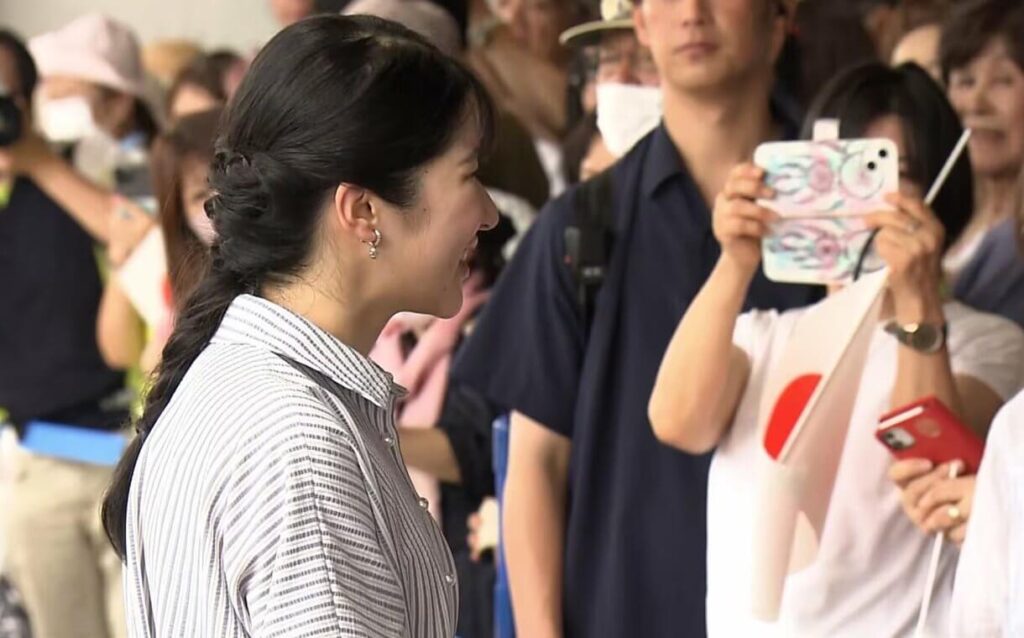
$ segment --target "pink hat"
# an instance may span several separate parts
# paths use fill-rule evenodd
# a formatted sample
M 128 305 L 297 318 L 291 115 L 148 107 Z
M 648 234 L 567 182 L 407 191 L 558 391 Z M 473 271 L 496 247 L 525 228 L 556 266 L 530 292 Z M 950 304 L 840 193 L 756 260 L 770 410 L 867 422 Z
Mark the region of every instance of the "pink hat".
M 144 97 L 144 74 L 141 62 L 139 45 L 133 32 L 126 26 L 100 14 L 90 14 L 81 17 L 59 29 L 33 38 L 29 41 L 29 49 L 43 78 L 58 76 L 73 77 L 140 97 Z

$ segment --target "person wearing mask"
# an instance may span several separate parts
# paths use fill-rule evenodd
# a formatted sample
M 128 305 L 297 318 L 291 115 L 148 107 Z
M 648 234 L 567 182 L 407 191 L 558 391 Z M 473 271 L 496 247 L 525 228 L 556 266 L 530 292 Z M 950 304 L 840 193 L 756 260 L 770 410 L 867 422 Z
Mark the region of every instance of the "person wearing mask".
M 104 366 L 96 345 L 94 329 L 102 288 L 94 247 L 107 240 L 112 208 L 111 195 L 79 174 L 34 131 L 32 100 L 38 77 L 32 57 L 22 41 L 9 31 L 0 31 L 0 81 L 20 110 L 22 135 L 14 144 L 0 149 L 0 171 L 8 189 L 0 216 L 0 275 L 6 307 L 14 310 L 0 314 L 0 406 L 28 445 L 28 437 L 42 425 L 55 425 L 91 439 L 118 429 L 129 414 L 119 398 L 124 386 L 124 376 Z M 10 500 L 3 513 L 7 544 L 6 569 L 23 597 L 36 638 L 113 638 L 125 635 L 121 602 L 121 575 L 117 557 L 104 543 L 95 508 L 110 477 L 110 468 L 40 451 L 33 446 L 18 451 Z
M 182 116 L 171 130 L 157 137 L 151 157 L 156 198 L 160 204 L 158 219 L 166 254 L 168 279 L 165 287 L 167 311 L 162 325 L 145 325 L 144 320 L 133 307 L 115 275 L 107 283 L 97 325 L 97 339 L 107 364 L 120 370 L 138 366 L 145 375 L 155 370 L 173 323 L 174 309 L 182 306 L 209 266 L 209 248 L 215 236 L 203 206 L 210 192 L 207 184 L 208 168 L 213 158 L 213 147 L 222 108 Z M 123 238 L 114 237 L 111 242 L 131 242 L 131 249 L 139 243 L 137 237 Z M 118 267 L 131 250 L 121 249 L 122 261 L 111 264 Z
M 974 260 L 985 261 L 991 257 L 978 249 L 990 233 L 1004 236 L 1000 243 L 1016 242 L 1014 214 L 1018 197 L 1017 178 L 1024 166 L 1024 5 L 1013 0 L 971 0 L 954 5 L 944 27 L 940 50 L 940 59 L 949 97 L 966 127 L 972 130 L 969 148 L 976 184 L 974 215 L 964 236 L 944 263 L 960 298 L 981 309 L 999 312 L 1002 305 L 999 299 L 1024 294 L 1024 289 L 1008 291 L 997 285 L 991 290 L 979 287 L 968 288 L 957 282 L 957 275 Z M 1024 317 L 1016 316 L 1015 320 L 1024 321 Z
M 708 627 L 710 636 L 908 636 L 916 623 L 932 547 L 932 536 L 917 529 L 901 510 L 901 492 L 889 482 L 892 454 L 874 438 L 881 416 L 926 396 L 936 396 L 981 434 L 986 431 L 999 406 L 1024 386 L 1024 332 L 1010 321 L 942 301 L 940 258 L 968 223 L 971 186 L 969 162 L 959 160 L 932 210 L 921 200 L 963 133 L 957 118 L 938 85 L 919 67 L 868 64 L 839 75 L 822 92 L 807 118 L 806 136 L 818 119 L 838 119 L 841 138 L 886 138 L 897 146 L 901 164 L 900 191 L 887 197 L 894 210 L 869 216 L 868 225 L 879 230 L 873 246 L 890 270 L 881 319 L 873 336 L 856 397 L 817 557 L 811 566 L 787 577 L 778 623 L 761 623 L 752 614 L 753 541 L 760 442 L 758 422 L 762 391 L 790 340 L 822 338 L 793 331 L 804 311 L 740 313 L 748 284 L 760 266 L 762 240 L 775 216 L 755 200 L 773 197 L 760 168 L 746 162 L 734 169 L 715 207 L 714 229 L 724 251 L 709 279 L 682 320 L 663 361 L 649 408 L 654 431 L 662 442 L 693 454 L 714 451 L 709 483 L 708 546 Z M 929 623 L 932 632 L 947 626 L 956 551 L 948 547 L 941 560 Z M 912 324 L 934 326 L 937 342 L 912 346 L 898 341 L 893 331 Z
M 43 133 L 51 142 L 73 144 L 72 155 L 78 169 L 106 188 L 120 188 L 118 170 L 144 152 L 158 131 L 158 125 L 146 100 L 144 75 L 137 38 L 128 27 L 105 16 L 96 13 L 83 16 L 54 31 L 32 38 L 29 42 L 29 48 L 39 68 L 41 80 L 38 99 L 38 123 Z
M 651 432 L 646 412 L 658 362 L 680 317 L 712 268 L 720 250 L 711 232 L 709 207 L 732 167 L 764 140 L 795 133 L 796 124 L 772 107 L 773 66 L 785 36 L 787 20 L 782 3 L 772 0 L 710 3 L 698 0 L 643 0 L 632 14 L 638 40 L 650 50 L 660 74 L 665 121 L 612 167 L 613 208 L 612 245 L 592 316 L 580 304 L 581 288 L 567 265 L 566 232 L 575 215 L 577 188 L 549 203 L 507 267 L 453 370 L 454 376 L 513 413 L 503 519 L 503 547 L 507 561 L 517 632 L 533 637 L 699 636 L 704 634 L 704 567 L 707 456 L 687 455 L 660 445 Z M 795 307 L 811 302 L 814 293 L 806 288 L 777 286 L 758 276 L 749 298 L 752 307 Z
M 388 320 L 400 311 L 455 317 L 464 301 L 462 292 L 478 233 L 497 224 L 497 212 L 474 173 L 490 134 L 490 105 L 484 90 L 466 69 L 412 32 L 393 23 L 365 16 L 323 15 L 301 21 L 275 35 L 257 57 L 229 107 L 211 171 L 208 210 L 216 232 L 210 270 L 180 310 L 133 441 L 120 464 L 103 509 L 104 527 L 125 562 L 129 629 L 139 636 L 277 635 L 281 636 L 398 635 L 447 637 L 455 634 L 458 586 L 450 553 L 422 498 L 412 489 L 396 439 L 394 411 L 403 392 L 367 356 Z
M 631 0 L 602 3 L 602 20 L 585 23 L 569 29 L 560 38 L 563 45 L 577 49 L 584 60 L 585 78 L 582 95 L 585 117 L 569 135 L 563 147 L 564 170 L 571 184 L 586 180 L 607 169 L 636 143 L 660 123 L 662 112 L 658 72 L 649 50 L 639 43 L 633 30 L 632 13 L 634 7 Z

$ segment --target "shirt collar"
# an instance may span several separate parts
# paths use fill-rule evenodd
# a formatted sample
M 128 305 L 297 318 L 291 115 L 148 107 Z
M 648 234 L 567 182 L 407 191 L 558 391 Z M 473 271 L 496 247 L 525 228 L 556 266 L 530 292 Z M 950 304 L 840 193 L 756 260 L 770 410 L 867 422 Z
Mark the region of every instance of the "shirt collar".
M 642 174 L 642 193 L 647 197 L 652 197 L 658 188 L 672 177 L 686 173 L 686 166 L 678 150 L 668 133 L 664 120 L 651 134 Z M 771 97 L 771 110 L 776 121 L 782 126 L 784 139 L 795 139 L 799 134 L 801 116 L 798 105 L 784 91 L 776 90 Z
M 396 386 L 391 375 L 355 350 L 302 317 L 267 300 L 251 295 L 240 295 L 231 303 L 211 343 L 232 343 L 252 346 L 270 351 L 320 372 L 344 387 L 357 393 L 381 409 L 388 409 L 393 398 L 401 396 L 402 390 Z

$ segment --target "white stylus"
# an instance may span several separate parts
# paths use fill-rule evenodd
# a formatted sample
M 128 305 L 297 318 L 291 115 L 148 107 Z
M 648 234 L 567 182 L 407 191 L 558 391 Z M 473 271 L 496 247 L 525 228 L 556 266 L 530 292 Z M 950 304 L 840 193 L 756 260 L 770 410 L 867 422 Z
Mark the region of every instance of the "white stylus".
M 931 206 L 952 170 L 955 164 L 958 160 L 966 147 L 972 133 L 972 129 L 965 129 L 953 150 L 929 190 L 924 200 L 927 205 Z

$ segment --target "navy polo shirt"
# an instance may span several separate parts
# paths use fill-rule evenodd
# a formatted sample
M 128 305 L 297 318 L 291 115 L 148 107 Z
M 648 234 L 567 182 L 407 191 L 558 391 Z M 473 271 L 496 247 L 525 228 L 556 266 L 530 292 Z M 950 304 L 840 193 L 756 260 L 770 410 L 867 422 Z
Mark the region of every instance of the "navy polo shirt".
M 17 426 L 36 419 L 110 430 L 121 426 L 128 414 L 122 410 L 105 408 L 105 400 L 125 386 L 123 375 L 108 368 L 101 359 L 96 340 L 97 313 L 103 289 L 95 255 L 94 241 L 63 209 L 28 179 L 16 180 L 7 206 L 0 210 L 0 394 L 0 403 Z
M 585 339 L 570 271 L 564 262 L 564 230 L 573 216 L 574 189 L 548 205 L 506 269 L 472 336 L 457 361 L 453 374 L 502 406 L 519 411 L 572 440 L 564 568 L 564 634 L 570 638 L 705 636 L 705 558 L 707 478 L 710 456 L 691 456 L 658 443 L 646 414 L 658 367 L 679 321 L 715 265 L 721 251 L 712 233 L 710 212 L 663 125 L 639 143 L 614 169 L 616 240 L 605 283 L 598 295 L 590 337 Z M 751 286 L 746 308 L 788 308 L 806 305 L 817 297 L 812 289 L 770 283 L 759 273 Z

